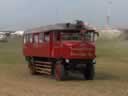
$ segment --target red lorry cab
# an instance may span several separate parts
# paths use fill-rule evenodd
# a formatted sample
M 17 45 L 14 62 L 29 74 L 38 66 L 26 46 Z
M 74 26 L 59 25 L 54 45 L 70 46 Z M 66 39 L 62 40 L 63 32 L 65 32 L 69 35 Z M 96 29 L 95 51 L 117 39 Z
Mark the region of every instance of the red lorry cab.
M 32 29 L 33 30 L 28 30 L 24 33 L 23 44 L 23 53 L 25 57 L 28 62 L 28 65 L 32 74 L 43 73 L 49 74 L 54 76 L 57 80 L 64 80 L 66 76 L 69 72 L 70 71 L 75 73 L 76 72 L 82 72 L 84 76 L 87 80 L 93 80 L 95 71 L 94 73 L 95 56 L 96 58 L 95 51 L 95 37 L 96 31 L 88 27 L 83 25 L 83 22 L 82 25 L 78 22 L 75 24 L 66 23 L 60 24 L 50 25 L 38 28 Z

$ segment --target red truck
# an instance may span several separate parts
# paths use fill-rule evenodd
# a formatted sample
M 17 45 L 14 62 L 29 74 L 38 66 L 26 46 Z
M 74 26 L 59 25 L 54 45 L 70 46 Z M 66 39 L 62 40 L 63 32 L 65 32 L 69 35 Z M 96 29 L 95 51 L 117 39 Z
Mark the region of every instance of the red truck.
M 28 63 L 28 67 L 29 67 L 31 73 L 34 74 L 43 73 L 48 74 L 54 76 L 56 80 L 65 80 L 66 76 L 69 72 L 78 72 L 82 73 L 85 79 L 88 80 L 93 80 L 94 78 L 95 71 L 94 64 L 96 63 L 95 58 L 96 57 L 95 52 L 96 48 L 95 47 L 95 36 L 97 32 L 93 29 L 92 29 L 87 26 L 85 26 L 83 22 L 78 21 L 75 23 L 66 23 L 51 25 L 46 26 L 33 29 L 25 31 L 23 39 L 23 53 Z

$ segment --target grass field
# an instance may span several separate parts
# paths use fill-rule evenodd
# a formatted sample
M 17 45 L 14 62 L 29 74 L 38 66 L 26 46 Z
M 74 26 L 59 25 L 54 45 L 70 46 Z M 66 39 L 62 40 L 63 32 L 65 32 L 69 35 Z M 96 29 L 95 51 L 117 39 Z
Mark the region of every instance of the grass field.
M 18 40 L 11 40 L 7 43 L 0 43 L 0 96 L 128 96 L 128 50 L 127 52 L 128 46 L 128 41 L 121 41 L 115 40 L 111 41 L 101 40 L 103 41 L 98 40 L 97 43 L 97 57 L 96 72 L 96 76 L 94 81 L 90 81 L 82 80 L 81 78 L 73 76 L 70 80 L 62 82 L 57 81 L 53 79 L 48 76 L 42 76 L 44 75 L 38 76 L 34 76 L 30 75 L 28 70 L 23 57 L 22 54 L 22 44 L 20 39 L 16 39 Z
M 21 39 L 15 40 L 16 39 L 12 39 L 7 43 L 0 42 L 0 63 L 3 64 L 17 64 L 25 62 L 24 61 L 24 59 L 22 55 L 22 40 Z

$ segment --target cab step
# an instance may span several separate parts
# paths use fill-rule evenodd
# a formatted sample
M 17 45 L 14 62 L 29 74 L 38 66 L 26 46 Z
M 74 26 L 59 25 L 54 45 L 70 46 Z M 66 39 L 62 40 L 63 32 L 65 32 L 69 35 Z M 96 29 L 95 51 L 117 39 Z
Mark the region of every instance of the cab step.
M 36 64 L 42 64 L 47 65 L 51 65 L 53 63 L 50 62 L 38 61 L 33 62 Z

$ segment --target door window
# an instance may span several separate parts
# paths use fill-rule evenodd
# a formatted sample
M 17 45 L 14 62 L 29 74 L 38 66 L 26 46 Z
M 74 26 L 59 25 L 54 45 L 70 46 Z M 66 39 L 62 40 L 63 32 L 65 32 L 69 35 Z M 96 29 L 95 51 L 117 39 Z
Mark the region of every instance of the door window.
M 48 32 L 44 34 L 44 38 L 45 42 L 49 42 L 50 40 L 50 33 Z
M 40 33 L 39 36 L 39 43 L 43 43 L 44 39 L 44 33 Z

